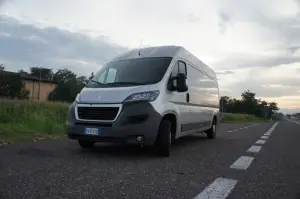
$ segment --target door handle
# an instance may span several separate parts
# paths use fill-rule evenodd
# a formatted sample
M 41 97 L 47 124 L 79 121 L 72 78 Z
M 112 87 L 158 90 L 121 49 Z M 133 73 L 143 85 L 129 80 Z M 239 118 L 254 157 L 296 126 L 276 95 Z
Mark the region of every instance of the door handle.
M 190 96 L 188 92 L 186 95 L 186 101 L 188 104 L 190 100 Z

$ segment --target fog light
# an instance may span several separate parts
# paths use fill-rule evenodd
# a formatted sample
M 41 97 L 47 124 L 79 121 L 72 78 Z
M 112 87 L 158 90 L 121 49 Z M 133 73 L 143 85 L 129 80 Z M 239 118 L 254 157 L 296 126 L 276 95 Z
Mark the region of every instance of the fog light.
M 143 138 L 142 136 L 137 136 L 137 138 L 136 138 L 138 142 L 140 142 L 144 139 Z

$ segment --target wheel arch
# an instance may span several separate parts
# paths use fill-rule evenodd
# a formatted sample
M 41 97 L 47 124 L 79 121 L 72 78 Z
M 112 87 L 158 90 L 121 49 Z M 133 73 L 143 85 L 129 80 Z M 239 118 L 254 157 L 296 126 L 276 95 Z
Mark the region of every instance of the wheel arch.
M 177 113 L 171 112 L 167 112 L 163 115 L 162 120 L 166 120 L 170 121 L 171 125 L 172 138 L 175 139 L 177 138 L 178 126 L 179 125 L 178 122 L 178 118 L 176 114 Z

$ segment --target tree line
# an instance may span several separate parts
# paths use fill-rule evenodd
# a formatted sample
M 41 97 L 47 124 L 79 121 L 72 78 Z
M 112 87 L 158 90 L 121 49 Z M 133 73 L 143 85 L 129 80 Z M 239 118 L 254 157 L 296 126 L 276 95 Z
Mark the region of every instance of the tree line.
M 51 80 L 57 83 L 57 85 L 53 92 L 49 94 L 49 100 L 57 101 L 70 102 L 74 100 L 76 96 L 87 83 L 89 78 L 85 76 L 78 76 L 73 72 L 68 69 L 60 69 L 55 72 L 54 73 L 52 69 L 36 67 L 31 67 L 28 71 L 20 70 L 16 73 L 8 73 L 3 79 L 0 83 L 0 97 L 6 97 L 24 99 L 28 98 L 29 92 L 24 88 L 24 84 L 22 81 L 22 76 L 31 76 L 36 77 L 40 79 L 47 80 Z M 220 96 L 220 111 L 230 113 L 239 113 L 255 115 L 255 116 L 260 117 L 270 118 L 272 115 L 276 114 L 279 109 L 276 102 L 268 102 L 264 100 L 256 98 L 256 94 L 248 90 L 241 94 L 241 99 L 238 99 L 227 96 Z M 0 70 L 4 71 L 3 65 L 0 65 Z
M 300 113 L 295 113 L 293 114 L 287 114 L 287 118 L 296 117 L 296 118 L 300 118 Z
M 268 102 L 262 99 L 257 99 L 255 93 L 248 90 L 241 94 L 241 99 L 232 98 L 227 96 L 224 96 L 220 97 L 220 110 L 221 112 L 234 113 L 240 113 L 254 115 L 258 117 L 270 118 L 275 115 L 282 117 L 284 115 L 281 113 L 276 112 L 279 110 L 278 105 L 276 102 Z
M 29 98 L 29 91 L 25 89 L 25 85 L 23 81 L 22 82 L 22 77 L 34 77 L 38 80 L 50 80 L 56 83 L 57 85 L 53 92 L 50 93 L 48 97 L 49 100 L 66 102 L 72 102 L 76 96 L 86 84 L 88 82 L 88 78 L 85 76 L 79 76 L 75 74 L 75 73 L 68 69 L 60 69 L 55 72 L 51 69 L 46 68 L 34 67 L 29 68 L 30 71 L 20 70 L 16 73 L 9 72 L 5 71 L 4 65 L 0 65 L 0 75 L 1 79 L 0 84 L 0 98 L 27 99 Z
M 24 83 L 18 74 L 10 72 L 4 72 L 4 68 L 3 64 L 0 64 L 0 98 L 9 98 L 28 99 L 29 93 L 29 91 L 25 89 L 25 87 Z

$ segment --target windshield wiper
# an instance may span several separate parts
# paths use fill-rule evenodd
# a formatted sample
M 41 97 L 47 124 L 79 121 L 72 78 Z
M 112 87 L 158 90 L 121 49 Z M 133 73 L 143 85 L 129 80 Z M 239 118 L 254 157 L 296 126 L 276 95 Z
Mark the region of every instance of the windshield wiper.
M 103 83 L 93 80 L 89 80 L 92 82 L 96 83 L 100 85 L 105 85 Z

